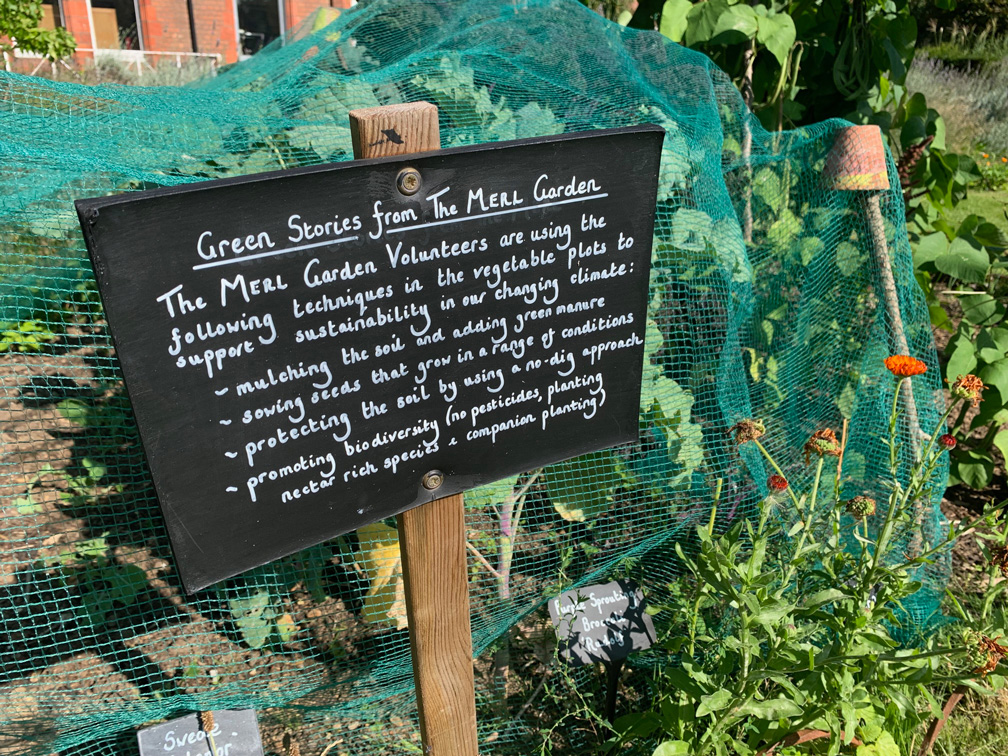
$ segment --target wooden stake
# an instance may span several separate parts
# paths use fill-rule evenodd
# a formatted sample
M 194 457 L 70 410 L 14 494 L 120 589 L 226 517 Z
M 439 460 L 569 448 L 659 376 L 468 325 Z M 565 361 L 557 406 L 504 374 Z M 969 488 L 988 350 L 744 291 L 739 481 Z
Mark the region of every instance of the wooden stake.
M 879 275 L 881 292 L 894 354 L 911 355 L 904 328 L 890 254 L 886 243 L 884 221 L 878 194 L 890 188 L 885 152 L 879 127 L 872 125 L 844 127 L 838 132 L 832 149 L 827 158 L 824 173 L 830 188 L 840 191 L 857 191 L 868 223 L 872 250 Z M 918 456 L 922 432 L 910 381 L 903 381 L 901 386 L 914 456 Z
M 455 494 L 406 511 L 397 519 L 418 711 L 424 754 L 435 756 L 475 756 L 478 752 L 466 553 L 463 495 Z M 355 159 L 401 155 L 440 149 L 437 107 L 430 103 L 418 102 L 350 111 L 349 117 Z

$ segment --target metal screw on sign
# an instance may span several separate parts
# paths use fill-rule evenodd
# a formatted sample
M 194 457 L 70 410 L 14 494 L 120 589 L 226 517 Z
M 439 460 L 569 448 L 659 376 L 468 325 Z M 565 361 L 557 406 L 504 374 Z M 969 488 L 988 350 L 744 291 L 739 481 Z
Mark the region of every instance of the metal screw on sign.
M 438 470 L 432 470 L 424 474 L 421 482 L 424 488 L 432 491 L 440 487 L 444 481 L 444 474 Z
M 397 188 L 403 195 L 410 196 L 414 194 L 419 190 L 421 183 L 421 178 L 419 172 L 413 168 L 404 168 L 399 173 L 396 180 Z

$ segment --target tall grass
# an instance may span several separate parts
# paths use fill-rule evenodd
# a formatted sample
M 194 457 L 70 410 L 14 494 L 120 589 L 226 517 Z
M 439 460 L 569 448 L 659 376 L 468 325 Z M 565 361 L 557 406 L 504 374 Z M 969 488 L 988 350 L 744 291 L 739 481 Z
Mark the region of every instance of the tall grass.
M 907 78 L 907 87 L 914 92 L 921 92 L 926 96 L 929 106 L 934 108 L 943 116 L 946 127 L 946 141 L 949 149 L 968 152 L 980 147 L 1001 155 L 1008 153 L 1008 57 L 973 71 L 961 71 L 939 60 L 922 55 L 916 58 Z

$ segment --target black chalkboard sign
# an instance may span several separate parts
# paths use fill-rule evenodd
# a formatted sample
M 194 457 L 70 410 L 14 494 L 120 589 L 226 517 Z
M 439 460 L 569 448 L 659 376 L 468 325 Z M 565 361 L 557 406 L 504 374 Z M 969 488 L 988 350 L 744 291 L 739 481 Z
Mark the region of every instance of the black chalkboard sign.
M 212 712 L 212 724 L 208 723 L 206 729 L 202 728 L 197 714 L 191 714 L 140 730 L 137 734 L 140 756 L 264 756 L 255 710 L 218 710 Z
M 413 506 L 522 471 L 636 438 L 654 209 L 663 131 L 644 126 L 446 150 L 401 158 L 366 160 L 78 201 L 77 208 L 114 342 L 184 585 L 189 592 Z M 400 175 L 407 167 L 419 172 L 419 190 L 405 195 Z M 443 473 L 441 486 L 429 491 L 421 481 L 433 469 Z
M 548 609 L 558 636 L 560 655 L 575 666 L 596 662 L 610 663 L 624 659 L 633 651 L 648 649 L 654 642 L 656 637 L 652 618 L 646 613 L 643 593 L 633 581 L 625 579 L 568 591 L 548 602 Z

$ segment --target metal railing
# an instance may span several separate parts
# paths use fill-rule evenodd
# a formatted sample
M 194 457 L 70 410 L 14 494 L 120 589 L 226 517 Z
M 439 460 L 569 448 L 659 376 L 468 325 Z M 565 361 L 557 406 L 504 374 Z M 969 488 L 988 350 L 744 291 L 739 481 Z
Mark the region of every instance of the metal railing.
M 163 51 L 108 49 L 101 48 L 97 49 L 77 47 L 75 53 L 91 53 L 94 59 L 104 58 L 114 60 L 124 65 L 127 69 L 135 67 L 138 77 L 142 77 L 145 69 L 154 71 L 149 58 L 174 58 L 177 69 L 181 67 L 184 60 L 201 59 L 209 62 L 211 75 L 216 75 L 216 69 L 223 61 L 223 56 L 218 53 L 210 53 Z M 65 61 L 52 62 L 40 54 L 23 52 L 15 49 L 13 57 L 7 51 L 3 54 L 5 69 L 10 72 L 13 59 L 38 59 L 38 63 L 30 73 L 34 76 L 48 62 L 55 69 L 58 63 L 69 69 L 70 68 Z

